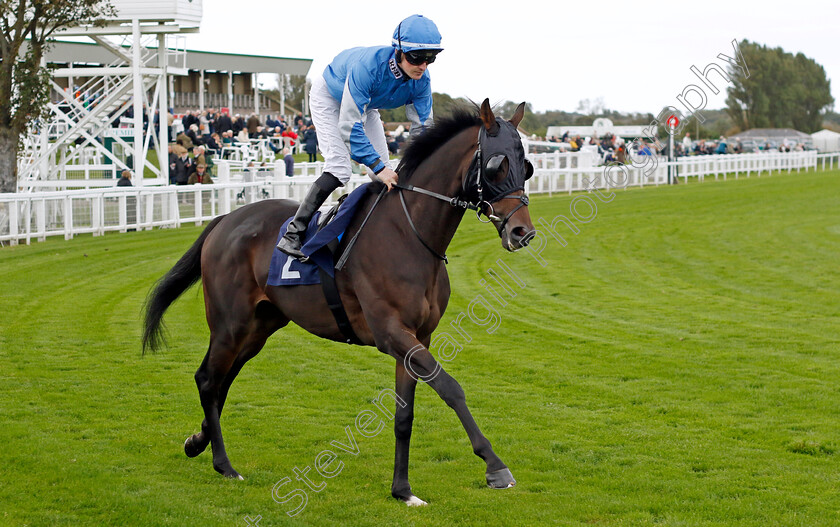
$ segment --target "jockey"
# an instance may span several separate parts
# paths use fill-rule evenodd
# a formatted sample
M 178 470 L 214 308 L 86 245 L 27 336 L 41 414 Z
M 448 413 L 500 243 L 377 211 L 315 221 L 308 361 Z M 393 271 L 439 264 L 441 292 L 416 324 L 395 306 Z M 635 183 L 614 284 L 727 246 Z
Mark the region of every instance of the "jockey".
M 311 115 L 325 161 L 324 172 L 309 190 L 289 225 L 288 229 L 276 248 L 305 262 L 306 257 L 300 250 L 305 232 L 312 216 L 334 190 L 348 181 L 351 175 L 351 159 L 367 167 L 369 176 L 385 184 L 389 190 L 398 182 L 398 175 L 391 167 L 384 129 L 378 110 L 405 107 L 406 115 L 411 122 L 410 135 L 415 136 L 432 124 L 432 94 L 429 75 L 426 70 L 442 49 L 440 32 L 434 23 L 421 15 L 413 15 L 401 21 L 394 31 L 391 46 L 357 47 L 340 52 L 312 84 L 310 98 Z

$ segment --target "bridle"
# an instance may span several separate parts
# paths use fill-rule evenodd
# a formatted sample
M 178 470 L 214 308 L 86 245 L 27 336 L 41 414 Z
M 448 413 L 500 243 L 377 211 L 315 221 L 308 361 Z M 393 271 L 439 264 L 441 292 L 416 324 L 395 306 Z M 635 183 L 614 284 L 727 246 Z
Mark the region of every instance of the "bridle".
M 447 257 L 438 253 L 422 238 L 413 221 L 407 207 L 404 196 L 402 191 L 416 192 L 442 201 L 453 207 L 474 210 L 479 221 L 483 223 L 496 222 L 497 232 L 501 236 L 504 228 L 513 215 L 521 208 L 529 204 L 529 199 L 527 195 L 512 196 L 511 193 L 520 190 L 524 190 L 524 181 L 531 177 L 527 174 L 523 179 L 522 185 L 508 190 L 503 194 L 485 197 L 484 182 L 491 181 L 488 177 L 488 168 L 495 174 L 504 159 L 503 154 L 492 154 L 490 160 L 491 166 L 485 166 L 482 144 L 483 137 L 486 133 L 485 127 L 481 125 L 479 131 L 476 151 L 462 185 L 462 192 L 455 196 L 451 197 L 416 186 L 399 184 L 394 185 L 398 192 L 403 209 L 410 227 L 422 245 L 438 259 L 448 263 Z M 515 207 L 503 218 L 496 215 L 492 204 L 503 199 L 517 199 L 520 203 Z M 465 199 L 462 195 L 473 195 L 474 199 Z M 488 220 L 480 218 L 483 212 Z M 494 162 L 497 157 L 499 162 Z M 525 163 L 530 164 L 526 159 Z M 485 208 L 490 210 L 485 212 Z
M 511 196 L 510 194 L 518 190 L 524 190 L 524 180 L 530 179 L 530 175 L 526 175 L 521 186 L 510 189 L 500 195 L 492 196 L 488 200 L 484 200 L 484 186 L 482 181 L 490 181 L 506 157 L 501 154 L 491 154 L 490 160 L 485 165 L 482 144 L 482 136 L 487 134 L 485 127 L 481 125 L 476 150 L 474 157 L 464 181 L 463 192 L 468 193 L 475 189 L 477 200 L 475 207 L 477 219 L 483 223 L 488 223 L 492 221 L 501 221 L 497 226 L 497 230 L 500 236 L 508 221 L 520 208 L 529 204 L 529 199 L 527 195 Z M 496 215 L 492 204 L 502 199 L 516 199 L 521 202 L 503 218 Z M 481 220 L 482 206 L 489 208 L 489 213 L 485 213 L 487 220 Z M 487 169 L 493 171 L 492 175 L 488 178 Z M 525 163 L 531 164 L 526 159 Z M 474 171 L 475 176 L 471 177 Z

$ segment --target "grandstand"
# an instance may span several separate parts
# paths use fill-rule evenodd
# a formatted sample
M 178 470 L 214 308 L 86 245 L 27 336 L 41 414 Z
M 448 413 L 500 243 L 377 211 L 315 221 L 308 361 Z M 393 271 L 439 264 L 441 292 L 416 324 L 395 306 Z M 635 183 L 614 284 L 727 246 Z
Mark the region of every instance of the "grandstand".
M 18 161 L 19 190 L 66 188 L 67 173 L 84 172 L 84 180 L 99 179 L 110 187 L 117 172 L 126 169 L 148 177 L 135 177 L 135 185 L 159 185 L 168 183 L 167 127 L 151 126 L 157 115 L 168 116 L 175 102 L 200 107 L 208 102 L 227 109 L 258 112 L 270 103 L 260 96 L 257 73 L 307 74 L 312 60 L 186 51 L 182 34 L 196 32 L 201 21 L 202 6 L 199 0 L 177 0 L 150 2 L 118 0 L 112 2 L 118 12 L 103 25 L 69 28 L 57 34 L 58 40 L 45 55 L 45 63 L 52 65 L 51 96 L 46 116 L 34 123 L 24 140 Z M 93 42 L 66 41 L 74 38 Z M 282 100 L 278 109 L 284 110 Z

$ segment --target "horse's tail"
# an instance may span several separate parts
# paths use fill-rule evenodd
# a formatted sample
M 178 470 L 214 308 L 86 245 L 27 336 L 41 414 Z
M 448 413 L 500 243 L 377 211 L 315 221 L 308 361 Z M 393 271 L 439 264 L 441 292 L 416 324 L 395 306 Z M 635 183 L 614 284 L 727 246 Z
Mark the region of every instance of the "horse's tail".
M 208 236 L 224 216 L 219 216 L 211 221 L 191 247 L 179 260 L 156 284 L 150 292 L 146 300 L 144 308 L 145 314 L 142 344 L 143 354 L 148 349 L 155 351 L 165 343 L 162 318 L 168 307 L 184 292 L 201 278 L 201 254 L 204 242 Z

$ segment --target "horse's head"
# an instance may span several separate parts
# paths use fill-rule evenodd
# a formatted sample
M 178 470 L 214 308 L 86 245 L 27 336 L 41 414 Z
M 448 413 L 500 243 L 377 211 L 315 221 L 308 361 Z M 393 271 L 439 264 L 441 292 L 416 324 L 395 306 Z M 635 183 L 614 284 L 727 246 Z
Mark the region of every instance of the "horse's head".
M 478 149 L 464 181 L 464 193 L 477 202 L 479 217 L 483 213 L 497 228 L 503 247 L 510 251 L 515 251 L 527 245 L 536 232 L 528 211 L 528 198 L 524 192 L 524 182 L 534 174 L 533 166 L 525 157 L 525 153 L 517 128 L 524 115 L 525 102 L 521 103 L 509 121 L 495 117 L 489 103 L 489 99 L 485 99 L 480 108 L 481 127 L 479 133 Z

